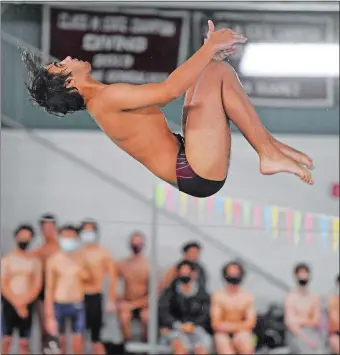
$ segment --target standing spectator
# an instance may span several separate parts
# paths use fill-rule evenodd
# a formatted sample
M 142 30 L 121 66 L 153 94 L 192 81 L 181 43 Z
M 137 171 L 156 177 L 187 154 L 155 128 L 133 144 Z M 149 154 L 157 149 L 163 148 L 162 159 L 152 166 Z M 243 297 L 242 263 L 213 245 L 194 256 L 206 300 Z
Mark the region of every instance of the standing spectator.
M 84 220 L 80 227 L 80 237 L 83 244 L 82 252 L 88 264 L 91 268 L 92 275 L 92 279 L 85 284 L 85 302 L 86 324 L 86 328 L 90 333 L 92 345 L 92 350 L 93 354 L 105 354 L 105 350 L 102 344 L 100 335 L 103 324 L 103 308 L 102 304 L 103 300 L 102 289 L 105 276 L 108 275 L 110 280 L 110 287 L 109 302 L 107 306 L 108 311 L 115 311 L 116 298 L 117 276 L 115 263 L 108 250 L 98 244 L 99 235 L 98 230 L 98 226 L 96 222 L 92 220 Z
M 195 264 L 195 272 L 193 275 L 194 278 L 196 278 L 202 287 L 206 288 L 206 273 L 204 267 L 200 264 L 201 245 L 196 242 L 190 242 L 185 244 L 182 248 L 183 260 L 189 261 Z M 168 287 L 171 283 L 177 276 L 177 272 L 176 265 L 169 269 L 165 276 L 164 280 L 163 287 L 164 288 Z
M 210 316 L 209 312 L 210 306 L 210 298 L 203 287 L 198 281 L 195 276 L 195 263 L 188 261 L 182 261 L 177 266 L 177 277 L 168 288 L 164 290 L 160 298 L 159 305 L 159 321 L 161 328 L 170 329 L 166 336 L 170 341 L 175 354 L 186 354 L 193 351 L 196 354 L 208 354 L 212 347 L 212 340 L 210 335 L 207 330 L 210 328 Z
M 70 225 L 59 228 L 59 241 L 61 250 L 55 253 L 48 259 L 46 267 L 45 314 L 48 332 L 52 335 L 59 334 L 62 354 L 66 354 L 65 324 L 67 320 L 71 320 L 72 336 L 72 354 L 83 354 L 83 334 L 85 330 L 85 310 L 84 306 L 85 286 L 86 281 L 91 282 L 90 268 L 86 262 L 81 250 L 78 230 Z
M 329 328 L 329 333 L 330 331 L 329 341 L 331 349 L 334 354 L 340 354 L 340 309 L 339 304 L 340 304 L 339 281 L 339 274 L 336 279 L 336 293 L 328 298 L 328 306 Z
M 218 354 L 255 354 L 252 332 L 255 326 L 257 317 L 254 305 L 254 297 L 240 286 L 245 275 L 245 271 L 242 265 L 236 261 L 227 264 L 222 270 L 223 277 L 227 284 L 223 290 L 215 292 L 212 297 L 211 315 L 212 321 L 212 327 L 215 333 L 215 341 L 216 349 Z
M 19 346 L 21 354 L 29 354 L 29 339 L 32 323 L 32 313 L 33 303 L 36 299 L 41 288 L 42 278 L 41 264 L 40 260 L 30 253 L 26 251 L 34 236 L 33 228 L 29 225 L 20 225 L 14 232 L 16 247 L 13 251 L 3 256 L 1 260 L 1 292 L 2 310 L 1 314 L 2 322 L 2 354 L 9 354 L 14 330 L 18 331 L 20 339 Z
M 41 343 L 41 350 L 46 340 L 47 332 L 45 325 L 44 309 L 45 291 L 45 270 L 47 259 L 54 253 L 59 250 L 59 245 L 57 237 L 57 232 L 56 217 L 51 214 L 45 214 L 39 219 L 39 223 L 41 234 L 44 240 L 43 244 L 38 248 L 32 251 L 42 262 L 42 278 L 43 282 L 41 288 L 38 298 L 37 307 L 39 323 L 40 323 Z
M 144 235 L 140 232 L 134 232 L 130 238 L 130 247 L 132 255 L 118 264 L 118 269 L 119 277 L 124 281 L 124 292 L 123 297 L 118 300 L 118 314 L 125 342 L 126 341 L 131 340 L 132 335 L 131 330 L 131 322 L 132 318 L 136 318 L 141 321 L 142 329 L 142 337 L 145 342 L 147 338 L 148 308 L 149 271 L 149 260 L 143 255 L 144 243 Z
M 321 339 L 318 333 L 318 328 L 321 318 L 321 307 L 320 298 L 316 295 L 309 291 L 308 285 L 311 278 L 311 274 L 309 266 L 304 263 L 298 263 L 294 269 L 294 277 L 298 287 L 292 291 L 287 295 L 285 303 L 285 323 L 288 330 L 287 333 L 287 343 L 291 351 L 295 354 L 318 354 L 322 353 Z

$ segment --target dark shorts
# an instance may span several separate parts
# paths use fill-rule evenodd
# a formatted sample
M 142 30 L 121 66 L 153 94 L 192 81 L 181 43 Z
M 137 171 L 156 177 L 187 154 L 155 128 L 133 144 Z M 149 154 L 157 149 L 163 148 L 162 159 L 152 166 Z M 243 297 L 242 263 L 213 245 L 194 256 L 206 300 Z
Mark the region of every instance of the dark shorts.
M 223 187 L 225 183 L 225 179 L 222 181 L 217 181 L 209 180 L 202 178 L 195 173 L 191 167 L 187 159 L 185 151 L 185 142 L 183 137 L 179 134 L 173 134 L 177 137 L 179 144 L 179 148 L 176 165 L 176 172 L 178 188 L 180 191 L 192 196 L 197 197 L 203 198 L 211 196 L 215 194 Z
M 143 308 L 135 308 L 137 309 L 133 309 L 132 312 L 132 318 L 135 319 L 141 320 L 141 312 Z
M 91 294 L 85 295 L 85 308 L 86 328 L 90 333 L 91 341 L 94 343 L 100 342 L 100 335 L 103 324 L 103 311 L 102 302 L 103 298 L 101 294 L 97 293 L 98 294 Z
M 58 324 L 58 328 L 59 334 L 65 334 L 66 323 L 68 320 L 71 321 L 71 328 L 73 334 L 82 334 L 85 330 L 85 310 L 83 301 L 78 303 L 71 303 L 67 304 L 57 303 L 54 304 L 55 317 Z
M 28 318 L 21 318 L 15 309 L 12 304 L 2 297 L 2 305 L 1 320 L 1 324 L 2 336 L 9 336 L 9 337 L 13 336 L 14 330 L 18 330 L 20 338 L 25 339 L 29 338 L 31 333 L 32 323 L 33 304 L 30 304 L 27 306 L 28 310 Z

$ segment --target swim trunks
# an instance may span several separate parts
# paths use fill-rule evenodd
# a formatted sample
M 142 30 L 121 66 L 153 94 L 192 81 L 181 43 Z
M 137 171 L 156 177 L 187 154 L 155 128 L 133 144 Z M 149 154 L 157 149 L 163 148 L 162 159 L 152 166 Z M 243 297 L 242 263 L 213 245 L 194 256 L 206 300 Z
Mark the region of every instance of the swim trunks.
M 176 168 L 176 172 L 178 187 L 180 191 L 192 196 L 197 197 L 203 198 L 211 196 L 217 193 L 224 185 L 226 179 L 219 181 L 209 180 L 202 178 L 196 174 L 190 165 L 187 159 L 185 151 L 185 141 L 183 137 L 179 134 L 174 134 L 178 141 L 179 145 L 179 149 L 177 157 Z
M 6 299 L 3 296 L 1 300 L 2 301 L 1 324 L 2 336 L 6 336 L 11 337 L 13 336 L 14 330 L 17 330 L 21 339 L 26 339 L 30 337 L 32 325 L 33 304 L 29 304 L 27 307 L 28 312 L 28 316 L 26 318 L 22 318 L 17 312 L 11 303 Z
M 83 302 L 76 303 L 54 303 L 55 318 L 58 324 L 58 330 L 61 335 L 65 334 L 66 321 L 69 320 L 71 321 L 72 333 L 75 334 L 82 334 L 85 329 L 85 308 Z

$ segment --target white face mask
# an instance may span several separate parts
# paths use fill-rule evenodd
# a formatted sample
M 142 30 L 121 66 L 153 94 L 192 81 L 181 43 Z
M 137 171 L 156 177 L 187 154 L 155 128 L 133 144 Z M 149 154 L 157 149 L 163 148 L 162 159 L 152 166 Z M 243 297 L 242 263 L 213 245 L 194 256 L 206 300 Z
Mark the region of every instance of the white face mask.
M 84 230 L 80 232 L 80 237 L 83 243 L 86 244 L 90 244 L 96 242 L 97 238 L 97 234 L 93 231 L 88 230 Z

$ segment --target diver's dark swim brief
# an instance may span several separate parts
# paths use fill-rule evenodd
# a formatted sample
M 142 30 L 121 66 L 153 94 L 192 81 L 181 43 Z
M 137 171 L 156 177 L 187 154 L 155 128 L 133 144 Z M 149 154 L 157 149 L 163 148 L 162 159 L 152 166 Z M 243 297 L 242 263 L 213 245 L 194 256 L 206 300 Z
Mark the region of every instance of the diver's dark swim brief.
M 224 186 L 225 180 L 219 181 L 209 180 L 202 178 L 195 173 L 191 167 L 187 159 L 185 151 L 185 142 L 183 137 L 179 134 L 173 134 L 177 137 L 179 144 L 179 149 L 177 157 L 176 168 L 176 172 L 178 187 L 180 191 L 192 196 L 197 197 L 203 198 L 208 197 L 215 194 Z

